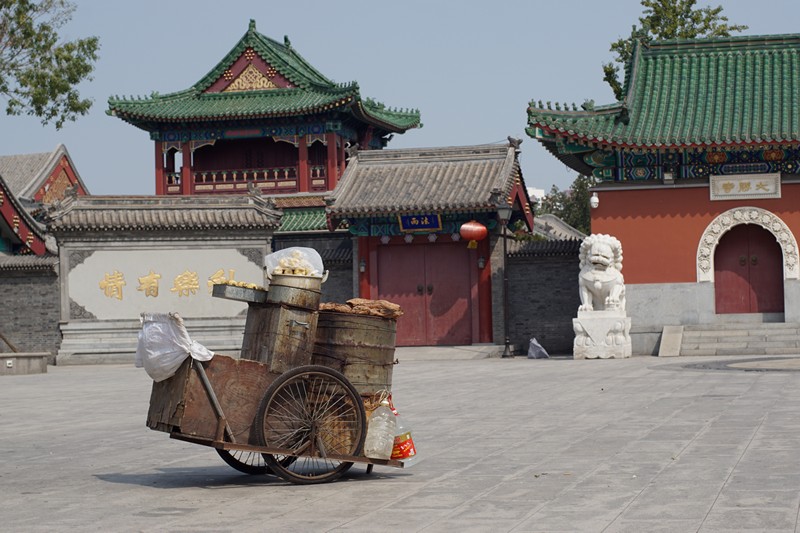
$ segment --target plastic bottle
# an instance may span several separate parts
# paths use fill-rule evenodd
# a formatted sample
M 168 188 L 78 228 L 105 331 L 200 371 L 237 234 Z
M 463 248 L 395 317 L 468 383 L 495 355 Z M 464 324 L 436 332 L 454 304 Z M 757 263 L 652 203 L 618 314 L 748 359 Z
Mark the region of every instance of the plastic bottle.
M 383 399 L 380 404 L 372 413 L 369 419 L 367 431 L 364 446 L 364 453 L 366 457 L 377 459 L 388 459 L 391 457 L 396 431 L 396 423 L 395 416 L 392 412 L 388 400 Z
M 405 469 L 411 466 L 416 462 L 417 456 L 417 451 L 412 436 L 411 428 L 405 425 L 398 412 L 394 406 L 390 394 L 389 399 L 389 404 L 392 411 L 395 416 L 396 422 L 396 430 L 391 459 L 402 461 Z
M 396 416 L 396 428 L 391 459 L 402 461 L 404 468 L 408 468 L 416 462 L 417 456 L 417 451 L 412 436 L 411 430 L 402 420 L 398 413 Z

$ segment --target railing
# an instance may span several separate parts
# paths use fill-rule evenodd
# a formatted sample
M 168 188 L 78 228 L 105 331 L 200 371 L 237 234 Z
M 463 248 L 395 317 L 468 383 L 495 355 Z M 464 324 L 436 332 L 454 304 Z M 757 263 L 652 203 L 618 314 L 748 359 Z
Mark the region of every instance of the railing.
M 193 180 L 190 193 L 239 192 L 245 192 L 250 181 L 266 192 L 295 192 L 299 190 L 298 168 L 293 166 L 227 170 L 205 170 L 192 172 Z M 312 190 L 326 190 L 326 167 L 322 165 L 309 166 L 310 185 Z M 166 194 L 181 194 L 181 172 L 165 172 Z
M 248 169 L 224 170 L 194 171 L 194 184 L 218 183 L 242 182 L 253 181 L 257 182 L 266 181 L 276 181 L 297 180 L 297 167 L 274 167 L 272 168 Z

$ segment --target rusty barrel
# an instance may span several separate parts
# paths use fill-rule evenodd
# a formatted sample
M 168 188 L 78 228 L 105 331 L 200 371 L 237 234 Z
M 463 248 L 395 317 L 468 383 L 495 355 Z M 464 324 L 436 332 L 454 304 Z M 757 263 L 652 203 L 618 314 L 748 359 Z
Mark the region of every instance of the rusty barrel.
M 322 278 L 296 275 L 273 275 L 267 292 L 266 301 L 262 304 L 249 306 L 242 351 L 242 358 L 252 359 L 268 364 L 270 372 L 279 374 L 298 366 L 310 364 L 316 335 L 317 320 Z
M 270 372 L 279 374 L 298 366 L 310 364 L 315 340 L 318 312 L 283 304 L 268 302 L 257 307 L 251 306 L 248 312 L 241 358 L 255 360 L 268 364 Z
M 318 277 L 283 274 L 273 274 L 268 289 L 266 302 L 277 303 L 314 311 L 318 310 L 320 302 L 322 278 Z
M 312 363 L 327 366 L 342 372 L 354 386 L 360 394 L 367 395 L 383 389 L 391 390 L 396 338 L 396 320 L 374 316 L 322 311 L 318 318 L 316 340 L 313 350 Z

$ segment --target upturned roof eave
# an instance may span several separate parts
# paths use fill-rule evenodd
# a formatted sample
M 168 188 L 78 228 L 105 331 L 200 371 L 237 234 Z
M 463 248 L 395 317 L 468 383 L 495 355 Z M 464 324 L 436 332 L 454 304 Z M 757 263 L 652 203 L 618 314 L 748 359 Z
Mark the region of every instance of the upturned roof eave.
M 41 249 L 45 249 L 45 228 L 36 220 L 30 214 L 19 201 L 19 200 L 11 191 L 0 175 L 0 192 L 11 205 L 13 214 L 17 215 L 38 242 L 36 243 L 29 243 L 19 237 L 15 231 L 14 234 L 19 244 L 23 245 L 35 253 L 34 244 L 41 244 Z M 11 226 L 12 220 L 6 220 L 6 223 Z
M 169 123 L 214 122 L 235 119 L 255 120 L 267 118 L 279 118 L 323 113 L 346 108 L 359 99 L 357 83 L 338 87 L 334 90 L 319 91 L 320 95 L 327 93 L 328 100 L 317 104 L 293 107 L 279 111 L 255 111 L 251 112 L 231 111 L 224 111 L 217 113 L 201 113 L 177 115 L 167 115 L 160 111 L 149 111 L 169 104 L 198 107 L 204 105 L 213 105 L 215 100 L 224 100 L 228 98 L 247 98 L 253 100 L 263 98 L 266 102 L 276 94 L 272 91 L 281 91 L 281 96 L 291 94 L 286 91 L 298 91 L 297 97 L 305 89 L 276 89 L 247 93 L 234 93 L 230 96 L 226 93 L 201 93 L 194 91 L 184 91 L 167 95 L 151 97 L 143 100 L 109 99 L 109 107 L 108 114 L 143 129 L 147 129 L 147 123 Z
M 656 142 L 637 142 L 615 139 L 607 139 L 578 131 L 559 128 L 540 122 L 529 122 L 529 128 L 539 128 L 552 135 L 566 139 L 579 144 L 586 144 L 601 149 L 638 150 L 658 151 L 663 150 L 675 150 L 721 148 L 751 147 L 756 146 L 783 146 L 800 144 L 800 138 L 784 139 L 757 139 L 715 140 L 704 140 L 680 143 Z M 546 139 L 536 139 L 544 143 Z
M 621 150 L 634 149 L 646 151 L 708 149 L 798 145 L 800 139 L 791 110 L 797 107 L 797 93 L 786 88 L 795 84 L 797 57 L 800 52 L 800 34 L 785 35 L 741 36 L 722 38 L 687 39 L 635 44 L 631 60 L 625 64 L 624 100 L 610 105 L 579 110 L 543 109 L 541 104 L 528 107 L 528 135 L 541 141 L 531 130 L 538 128 L 554 136 L 595 147 Z M 754 74 L 743 57 L 750 58 L 764 69 L 764 73 Z M 750 107 L 741 105 L 730 94 L 740 89 Z M 741 80 L 746 74 L 748 82 L 743 88 L 730 86 L 729 79 Z M 710 75 L 701 60 L 716 66 Z M 655 79 L 657 90 L 650 90 L 651 79 Z M 609 115 L 617 112 L 613 125 Z M 651 103 L 652 98 L 659 98 L 658 103 Z
M 393 123 L 370 112 L 364 106 L 362 101 L 358 99 L 351 107 L 351 111 L 356 118 L 366 123 L 386 130 L 393 133 L 403 133 L 411 129 L 417 128 L 421 126 L 419 114 L 417 112 L 410 125 L 402 125 L 398 123 Z M 408 116 L 413 116 L 413 114 L 408 114 Z

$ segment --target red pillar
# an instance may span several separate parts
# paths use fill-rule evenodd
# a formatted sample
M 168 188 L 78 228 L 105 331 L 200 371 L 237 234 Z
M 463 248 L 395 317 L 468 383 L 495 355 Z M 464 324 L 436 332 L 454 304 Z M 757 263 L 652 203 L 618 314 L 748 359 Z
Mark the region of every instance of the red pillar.
M 190 142 L 182 143 L 182 158 L 181 181 L 181 195 L 190 195 L 192 192 L 192 184 L 193 176 L 191 159 L 192 157 L 191 144 Z
M 311 189 L 311 182 L 309 169 L 307 137 L 303 135 L 299 137 L 298 150 L 298 188 L 299 192 L 309 192 Z
M 339 170 L 337 176 L 337 181 L 343 174 L 345 170 L 345 146 L 344 139 L 340 139 L 340 143 L 338 152 Z
M 155 180 L 156 178 L 155 186 L 155 195 L 162 195 L 166 194 L 166 183 L 164 166 L 163 145 L 162 141 L 155 141 Z
M 337 182 L 337 175 L 338 169 L 337 158 L 336 133 L 330 132 L 326 133 L 327 151 L 327 158 L 326 173 L 328 180 L 328 189 L 332 191 L 335 187 Z
M 359 142 L 359 148 L 362 150 L 369 150 L 369 144 L 371 141 L 373 134 L 373 127 L 369 126 L 365 131 L 363 136 Z

